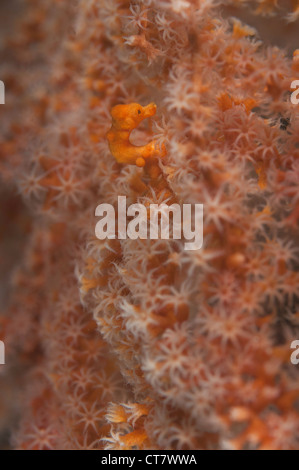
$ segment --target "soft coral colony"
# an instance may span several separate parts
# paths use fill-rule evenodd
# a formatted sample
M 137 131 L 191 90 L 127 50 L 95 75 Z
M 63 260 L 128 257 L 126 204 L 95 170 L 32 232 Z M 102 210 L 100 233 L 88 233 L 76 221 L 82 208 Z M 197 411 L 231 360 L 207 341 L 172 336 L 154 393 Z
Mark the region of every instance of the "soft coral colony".
M 235 3 L 212 0 L 151 0 L 130 2 L 125 0 L 81 0 L 76 3 L 28 0 L 26 14 L 2 52 L 2 80 L 6 82 L 7 104 L 2 109 L 0 164 L 4 192 L 16 186 L 25 204 L 14 217 L 25 238 L 23 258 L 11 275 L 12 290 L 10 305 L 1 321 L 1 338 L 5 339 L 7 360 L 1 371 L 3 384 L 16 374 L 23 390 L 13 411 L 12 428 L 11 446 L 23 449 L 297 449 L 299 433 L 298 398 L 298 368 L 290 363 L 290 342 L 298 336 L 299 113 L 289 100 L 291 81 L 299 77 L 298 50 L 292 58 L 276 47 L 263 46 L 255 30 L 234 19 L 222 19 L 221 4 Z M 117 205 L 118 195 L 126 196 L 129 203 L 204 203 L 204 247 L 198 251 L 185 251 L 183 240 L 98 240 L 94 233 L 96 205 L 103 202 Z M 121 162 L 113 157 L 106 137 L 116 105 L 127 104 L 125 120 L 139 103 L 141 108 L 155 102 L 158 114 L 132 127 L 131 142 L 148 150 L 136 160 L 126 153 Z M 241 2 L 260 14 L 281 14 L 279 1 Z M 298 2 L 291 2 L 286 21 L 295 21 L 298 15 Z

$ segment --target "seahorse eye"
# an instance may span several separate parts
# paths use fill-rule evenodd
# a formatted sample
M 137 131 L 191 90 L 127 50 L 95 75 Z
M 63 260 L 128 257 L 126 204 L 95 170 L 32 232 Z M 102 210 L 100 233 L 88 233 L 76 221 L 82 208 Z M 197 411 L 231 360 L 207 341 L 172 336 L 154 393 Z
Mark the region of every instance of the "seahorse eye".
M 138 110 L 138 114 L 141 114 L 141 110 L 139 108 Z

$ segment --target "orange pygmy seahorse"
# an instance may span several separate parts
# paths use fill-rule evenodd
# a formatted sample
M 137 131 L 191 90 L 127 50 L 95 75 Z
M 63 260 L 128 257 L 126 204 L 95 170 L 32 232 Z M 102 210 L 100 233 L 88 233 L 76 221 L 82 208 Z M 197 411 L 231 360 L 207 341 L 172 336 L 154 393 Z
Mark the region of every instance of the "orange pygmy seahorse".
M 107 135 L 110 150 L 115 159 L 120 163 L 131 164 L 135 164 L 139 167 L 143 167 L 148 159 L 155 157 L 163 157 L 166 153 L 165 147 L 160 148 L 154 140 L 143 146 L 135 146 L 130 141 L 130 133 L 145 119 L 154 116 L 156 112 L 156 106 L 153 102 L 146 106 L 142 106 L 137 103 L 132 103 L 130 104 L 114 106 L 111 111 L 112 121 L 112 126 Z

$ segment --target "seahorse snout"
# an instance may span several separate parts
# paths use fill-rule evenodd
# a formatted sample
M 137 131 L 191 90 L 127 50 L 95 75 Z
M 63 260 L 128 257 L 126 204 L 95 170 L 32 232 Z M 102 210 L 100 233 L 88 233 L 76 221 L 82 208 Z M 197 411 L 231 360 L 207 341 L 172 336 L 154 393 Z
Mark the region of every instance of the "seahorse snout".
M 144 107 L 144 116 L 145 118 L 154 116 L 156 113 L 157 108 L 156 104 L 152 102 L 153 103 L 151 103 Z

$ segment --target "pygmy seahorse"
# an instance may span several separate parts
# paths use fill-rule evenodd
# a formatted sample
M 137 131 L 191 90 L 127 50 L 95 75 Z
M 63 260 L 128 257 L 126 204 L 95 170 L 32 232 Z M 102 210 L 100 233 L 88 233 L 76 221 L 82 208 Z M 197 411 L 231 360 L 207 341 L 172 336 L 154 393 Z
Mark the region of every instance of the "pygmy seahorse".
M 120 163 L 131 164 L 135 164 L 139 167 L 143 167 L 148 159 L 155 157 L 163 157 L 166 153 L 165 147 L 163 145 L 160 149 L 155 140 L 143 146 L 139 146 L 133 145 L 130 141 L 131 132 L 146 118 L 154 116 L 156 112 L 156 104 L 152 103 L 146 106 L 142 106 L 137 103 L 132 103 L 130 104 L 114 106 L 111 111 L 112 121 L 111 129 L 108 131 L 107 136 L 110 150 L 115 159 Z

